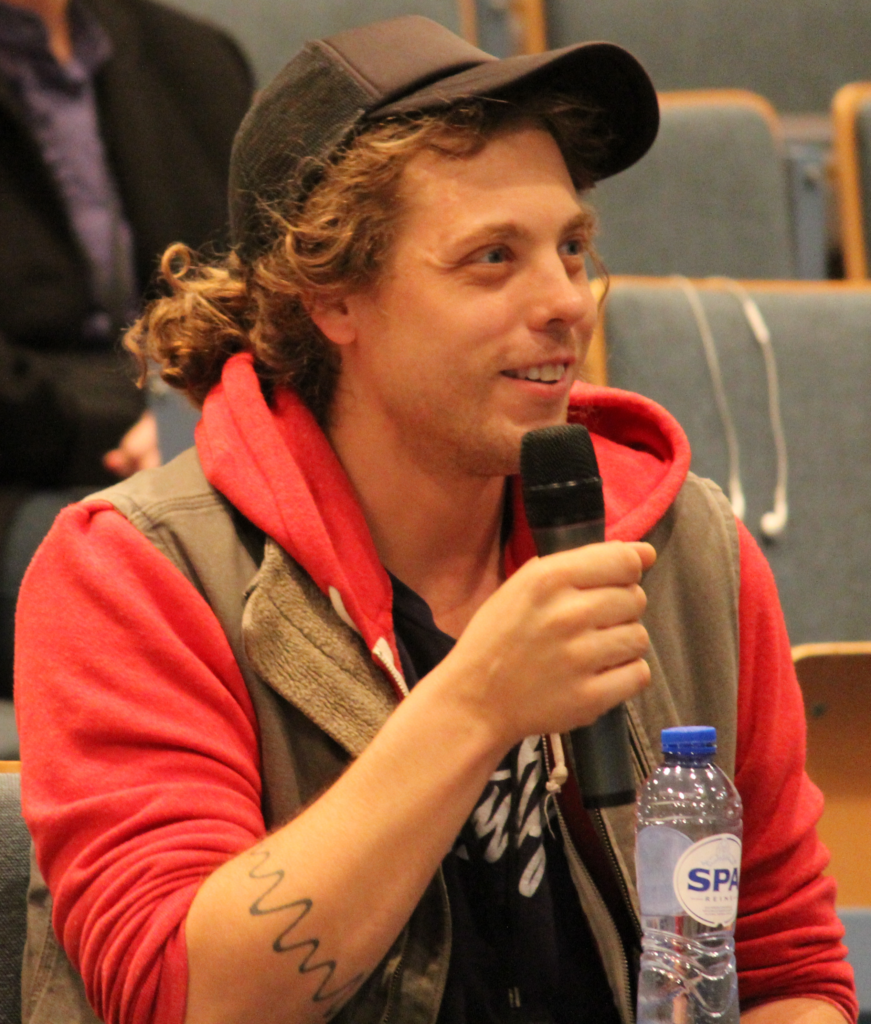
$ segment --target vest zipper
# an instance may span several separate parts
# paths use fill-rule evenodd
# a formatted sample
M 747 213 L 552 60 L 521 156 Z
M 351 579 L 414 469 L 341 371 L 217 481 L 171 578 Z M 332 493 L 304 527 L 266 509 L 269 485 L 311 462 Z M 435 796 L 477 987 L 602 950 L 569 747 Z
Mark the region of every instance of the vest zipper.
M 373 647 L 371 653 L 376 660 L 380 662 L 383 668 L 387 671 L 400 700 L 409 694 L 408 687 L 402 674 L 396 666 L 392 651 L 386 638 L 380 637 Z
M 402 969 L 409 932 L 408 925 L 404 930 L 404 936 L 402 948 L 391 976 L 388 985 L 387 999 L 384 1013 L 381 1019 L 381 1024 L 388 1024 L 392 1014 L 392 1010 L 396 985 Z
M 594 826 L 601 840 L 617 881 L 621 894 L 637 936 L 640 942 L 642 934 L 641 924 L 632 901 L 627 884 L 619 865 L 602 812 L 601 808 L 592 808 L 589 813 Z M 650 770 L 641 748 L 631 716 L 627 715 L 628 733 L 629 743 L 636 766 L 642 779 L 646 778 Z
M 639 778 L 643 781 L 647 778 L 651 771 L 652 767 L 644 754 L 642 745 L 638 736 L 636 725 L 631 714 L 627 713 L 626 717 L 627 721 L 629 743 Z
M 590 815 L 595 829 L 602 843 L 617 880 L 621 895 L 628 911 L 637 936 L 640 940 L 642 933 L 641 924 L 632 902 L 623 874 L 621 870 L 600 808 L 591 808 Z
M 394 1004 L 400 1001 L 394 998 L 397 982 L 403 969 L 406 949 L 410 934 L 410 923 L 405 927 L 402 949 L 390 977 L 385 1008 L 379 1024 L 388 1024 L 393 1018 L 393 1012 Z M 449 961 L 452 942 L 452 926 L 446 884 L 440 867 L 436 877 L 440 879 L 439 892 L 443 911 L 446 917 L 447 947 L 444 957 Z M 431 1020 L 434 1024 L 438 1016 L 444 992 L 444 984 L 438 997 Z M 445 967 L 443 981 L 447 979 L 447 967 Z
M 587 884 L 588 892 L 609 926 L 612 933 L 611 938 L 614 945 L 617 950 L 621 972 L 622 993 L 623 997 L 618 1003 L 618 1013 L 632 1024 L 635 1022 L 635 1013 L 632 1004 L 630 971 L 629 962 L 618 931 L 605 902 L 575 846 L 558 802 L 554 797 L 554 804 L 567 858 Z M 544 759 L 549 773 L 551 766 L 549 748 L 543 736 Z M 606 845 L 609 855 L 617 864 L 609 840 Z M 618 869 L 617 873 L 621 886 L 625 890 L 622 875 Z M 623 1004 L 626 1010 L 626 1014 L 621 1013 L 619 1002 Z

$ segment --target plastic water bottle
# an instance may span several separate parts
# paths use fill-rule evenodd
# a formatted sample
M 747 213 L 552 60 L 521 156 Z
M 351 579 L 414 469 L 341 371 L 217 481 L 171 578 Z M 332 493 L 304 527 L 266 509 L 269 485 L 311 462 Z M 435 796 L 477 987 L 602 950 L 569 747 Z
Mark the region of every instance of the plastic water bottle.
M 716 729 L 696 726 L 662 730 L 663 763 L 652 773 L 641 791 L 637 808 L 636 862 L 643 931 L 638 997 L 637 1024 L 739 1024 L 739 1011 L 733 931 L 737 909 L 741 857 L 742 813 L 741 798 L 729 778 L 711 761 L 716 752 Z

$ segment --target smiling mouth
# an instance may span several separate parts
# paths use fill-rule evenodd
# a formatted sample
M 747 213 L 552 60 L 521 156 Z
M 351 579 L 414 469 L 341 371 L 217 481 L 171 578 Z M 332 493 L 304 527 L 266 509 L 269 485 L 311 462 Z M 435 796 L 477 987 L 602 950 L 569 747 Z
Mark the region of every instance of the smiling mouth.
M 503 375 L 516 379 L 547 383 L 558 383 L 564 379 L 567 371 L 567 363 L 547 363 L 517 370 L 504 370 Z

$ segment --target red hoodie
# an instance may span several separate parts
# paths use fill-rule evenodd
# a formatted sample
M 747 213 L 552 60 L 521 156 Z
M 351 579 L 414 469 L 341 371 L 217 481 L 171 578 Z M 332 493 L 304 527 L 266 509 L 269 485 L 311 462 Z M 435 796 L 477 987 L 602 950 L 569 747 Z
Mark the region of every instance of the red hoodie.
M 16 696 L 23 762 L 23 806 L 43 872 L 54 897 L 54 929 L 85 982 L 88 999 L 106 1022 L 182 1024 L 186 997 L 185 915 L 201 879 L 263 837 L 257 723 L 248 693 L 222 629 L 204 600 L 177 568 L 105 501 L 90 500 L 65 509 L 35 557 L 22 588 L 17 619 Z M 741 527 L 740 664 L 736 782 L 745 803 L 745 834 L 737 941 L 742 1005 L 805 994 L 832 1002 L 855 1020 L 856 1002 L 834 906 L 834 882 L 821 876 L 829 857 L 814 833 L 823 800 L 804 773 L 804 714 L 771 571 L 749 534 Z M 248 354 L 228 361 L 220 384 L 208 395 L 196 444 L 208 479 L 240 511 L 302 564 L 323 592 L 337 591 L 346 612 L 385 668 L 399 664 L 392 627 L 390 585 L 349 482 L 322 431 L 294 394 L 280 393 L 273 410 L 264 403 Z M 571 413 L 590 427 L 604 485 L 608 539 L 640 539 L 666 511 L 684 480 L 690 459 L 686 437 L 670 416 L 650 401 L 624 392 L 575 385 Z M 504 562 L 509 573 L 535 553 L 519 504 Z

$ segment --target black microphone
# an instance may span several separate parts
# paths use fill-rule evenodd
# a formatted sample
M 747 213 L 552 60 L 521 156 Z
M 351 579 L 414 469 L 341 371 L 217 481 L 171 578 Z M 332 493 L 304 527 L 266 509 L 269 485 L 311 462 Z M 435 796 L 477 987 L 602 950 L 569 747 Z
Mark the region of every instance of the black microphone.
M 524 506 L 538 554 L 542 556 L 605 540 L 605 515 L 602 483 L 592 442 L 586 427 L 576 424 L 565 424 L 530 431 L 523 438 L 521 452 L 521 472 Z M 607 807 L 630 803 L 635 800 L 635 782 L 632 770 L 625 707 L 621 703 L 599 717 L 593 724 L 572 730 L 570 755 L 585 807 Z

